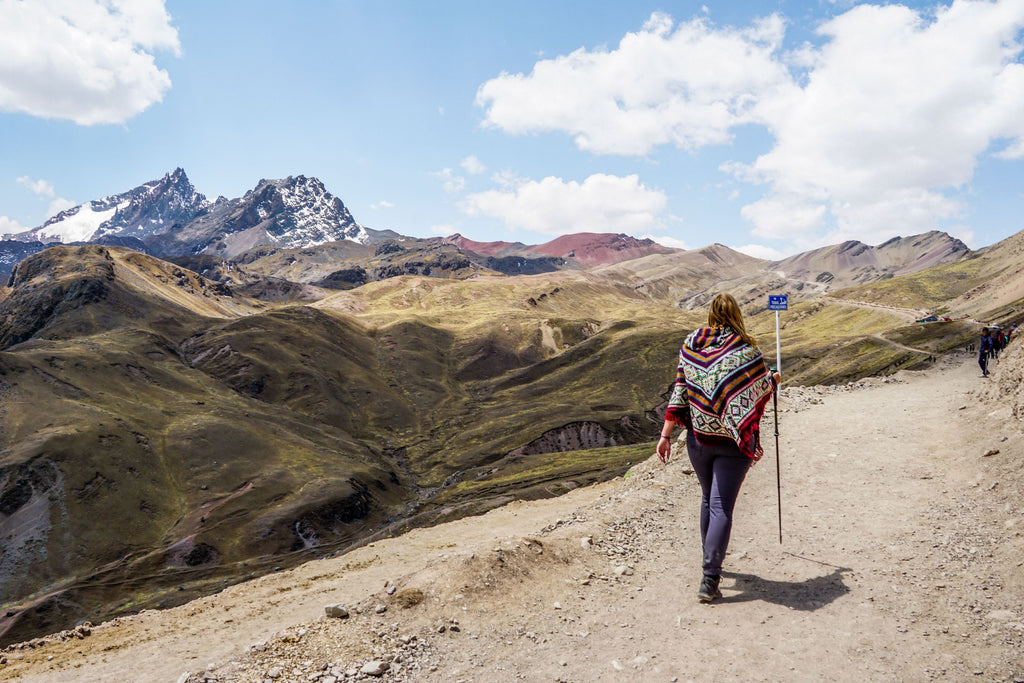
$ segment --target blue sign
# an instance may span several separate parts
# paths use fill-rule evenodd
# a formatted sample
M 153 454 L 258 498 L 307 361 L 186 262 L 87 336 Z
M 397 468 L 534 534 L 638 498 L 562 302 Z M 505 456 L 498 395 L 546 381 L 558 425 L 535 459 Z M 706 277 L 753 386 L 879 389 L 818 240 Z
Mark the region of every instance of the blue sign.
M 788 295 L 769 295 L 769 304 L 768 306 L 769 310 L 788 310 Z

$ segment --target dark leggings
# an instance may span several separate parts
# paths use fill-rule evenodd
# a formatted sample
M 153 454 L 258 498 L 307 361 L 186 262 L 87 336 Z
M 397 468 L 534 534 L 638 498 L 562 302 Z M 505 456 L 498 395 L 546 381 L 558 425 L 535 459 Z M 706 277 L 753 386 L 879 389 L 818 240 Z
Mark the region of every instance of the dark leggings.
M 988 373 L 987 364 L 988 366 L 988 357 L 986 353 L 982 351 L 979 355 L 978 363 L 984 375 Z
M 746 474 L 753 461 L 742 454 L 736 444 L 708 446 L 697 442 L 691 430 L 687 433 L 687 448 L 690 460 L 702 488 L 700 522 L 703 551 L 703 575 L 718 576 L 721 572 L 721 568 L 730 539 L 733 510 Z

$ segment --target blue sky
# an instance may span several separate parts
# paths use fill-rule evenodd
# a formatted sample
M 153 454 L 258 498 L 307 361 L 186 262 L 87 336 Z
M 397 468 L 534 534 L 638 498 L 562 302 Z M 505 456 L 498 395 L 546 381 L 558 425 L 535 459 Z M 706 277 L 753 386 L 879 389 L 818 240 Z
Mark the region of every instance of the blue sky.
M 718 241 L 758 256 L 779 256 L 852 238 L 877 245 L 889 237 L 942 229 L 979 248 L 1020 231 L 1024 205 L 1024 1 L 882 4 L 804 1 L 741 3 L 369 1 L 0 0 L 0 234 L 36 227 L 59 209 L 129 189 L 181 166 L 208 198 L 241 196 L 261 179 L 301 174 L 319 177 L 363 225 L 420 237 L 458 232 L 472 239 L 542 242 L 569 231 L 624 232 L 691 249 Z

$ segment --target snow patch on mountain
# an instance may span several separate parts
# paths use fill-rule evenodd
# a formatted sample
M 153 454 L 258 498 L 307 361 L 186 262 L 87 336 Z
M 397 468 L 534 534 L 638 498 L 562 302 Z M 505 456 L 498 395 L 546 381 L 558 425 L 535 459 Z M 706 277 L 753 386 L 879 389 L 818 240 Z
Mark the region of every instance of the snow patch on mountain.
M 53 217 L 42 226 L 31 232 L 31 237 L 43 242 L 59 242 L 64 243 L 89 240 L 116 212 L 117 206 L 109 208 L 102 208 L 105 204 L 101 201 L 96 201 L 86 205 L 80 205 L 64 211 Z

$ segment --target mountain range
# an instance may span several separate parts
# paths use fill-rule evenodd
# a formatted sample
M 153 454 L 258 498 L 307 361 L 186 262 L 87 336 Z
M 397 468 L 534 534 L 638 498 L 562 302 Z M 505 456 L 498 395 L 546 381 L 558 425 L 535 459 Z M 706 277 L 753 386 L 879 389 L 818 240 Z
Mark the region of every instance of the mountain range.
M 6 237 L 20 242 L 121 244 L 160 256 L 175 256 L 208 253 L 231 257 L 258 245 L 274 245 L 284 248 L 307 247 L 340 240 L 367 242 L 368 234 L 353 218 L 340 199 L 329 193 L 318 179 L 299 176 L 276 180 L 262 180 L 242 197 L 230 200 L 221 197 L 211 202 L 192 185 L 183 169 L 179 168 L 161 178 L 129 190 L 62 211 L 37 228 Z
M 313 177 L 261 182 L 242 198 L 207 202 L 178 170 L 157 182 L 80 207 L 68 217 L 1 244 L 19 259 L 0 295 L 0 638 L 6 642 L 142 608 L 174 605 L 234 582 L 414 527 L 479 512 L 518 498 L 549 496 L 618 474 L 649 452 L 672 381 L 680 338 L 703 320 L 712 293 L 728 289 L 742 301 L 751 332 L 765 343 L 775 332 L 766 294 L 788 292 L 791 306 L 783 319 L 785 380 L 797 384 L 834 383 L 928 365 L 932 356 L 959 347 L 976 333 L 971 318 L 1008 322 L 1024 315 L 1021 234 L 975 253 L 942 232 L 902 238 L 874 247 L 851 242 L 771 263 L 716 244 L 683 252 L 621 235 L 573 234 L 540 246 L 473 242 L 461 237 L 418 239 L 363 227 Z M 102 217 L 84 245 L 46 245 L 76 215 L 79 224 Z M 934 325 L 915 325 L 923 310 L 968 319 Z
M 357 223 L 341 200 L 329 192 L 319 179 L 300 175 L 278 180 L 261 180 L 241 198 L 209 200 L 192 185 L 183 169 L 178 168 L 158 180 L 63 211 L 36 228 L 0 240 L 0 275 L 7 276 L 15 262 L 54 243 L 92 243 L 125 246 L 159 257 L 177 259 L 184 265 L 240 270 L 234 277 L 249 280 L 276 278 L 333 289 L 344 289 L 402 274 L 461 278 L 485 273 L 528 274 L 604 266 L 657 254 L 666 255 L 682 251 L 623 234 L 580 233 L 561 236 L 539 246 L 513 242 L 478 242 L 457 234 L 442 238 L 416 239 L 388 231 L 371 230 Z M 935 232 L 907 238 L 898 237 L 876 247 L 853 241 L 806 252 L 763 266 L 766 270 L 778 272 L 784 281 L 800 282 L 818 292 L 906 273 L 964 257 L 969 251 L 963 243 L 943 233 Z

